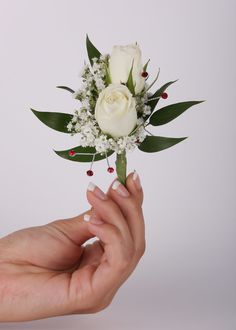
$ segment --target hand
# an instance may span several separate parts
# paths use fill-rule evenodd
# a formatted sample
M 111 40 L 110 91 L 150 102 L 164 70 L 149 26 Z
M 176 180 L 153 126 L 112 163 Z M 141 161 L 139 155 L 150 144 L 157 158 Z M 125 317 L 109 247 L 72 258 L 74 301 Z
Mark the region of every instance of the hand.
M 43 226 L 24 229 L 11 234 L 0 240 L 0 321 L 4 322 L 13 321 L 25 321 L 55 316 L 79 313 L 92 313 L 100 311 L 110 304 L 117 290 L 133 271 L 143 254 L 145 249 L 144 221 L 141 208 L 143 196 L 139 178 L 131 173 L 127 179 L 127 189 L 117 182 L 110 187 L 108 193 L 104 194 L 98 187 L 90 185 L 86 195 L 92 207 L 84 218 L 84 214 L 70 219 L 58 220 Z M 89 239 L 96 236 L 100 239 L 91 244 L 82 245 Z

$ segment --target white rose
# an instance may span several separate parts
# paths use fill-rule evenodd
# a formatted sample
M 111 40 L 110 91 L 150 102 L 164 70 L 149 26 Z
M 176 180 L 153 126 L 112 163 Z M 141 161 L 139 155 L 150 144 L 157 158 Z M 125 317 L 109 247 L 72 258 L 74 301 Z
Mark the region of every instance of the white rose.
M 127 87 L 123 85 L 119 84 L 109 84 L 99 95 L 95 108 L 95 117 L 101 130 L 115 138 L 125 136 L 129 134 L 134 128 L 136 124 L 137 120 L 137 116 L 136 105 L 135 100 Z
M 141 57 L 141 51 L 139 45 L 130 45 L 124 46 L 114 46 L 109 60 L 109 70 L 112 83 L 126 83 L 133 63 L 133 68 L 132 73 L 133 81 L 135 85 L 135 92 L 136 94 L 141 92 L 143 88 L 145 83 L 145 79 L 142 75 L 143 67 Z

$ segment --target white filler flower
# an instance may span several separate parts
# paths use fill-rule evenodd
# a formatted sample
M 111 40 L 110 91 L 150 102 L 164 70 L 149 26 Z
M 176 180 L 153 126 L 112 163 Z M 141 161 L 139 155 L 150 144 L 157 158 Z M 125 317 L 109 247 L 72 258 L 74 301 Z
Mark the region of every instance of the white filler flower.
M 135 92 L 136 94 L 140 93 L 143 89 L 145 84 L 145 79 L 142 75 L 143 68 L 141 56 L 141 51 L 139 46 L 135 44 L 124 46 L 114 46 L 110 57 L 109 64 L 109 70 L 112 83 L 126 83 L 133 63 L 132 75 L 135 86 Z
M 105 133 L 110 135 L 115 138 L 116 138 L 128 135 L 132 131 L 136 125 L 137 120 L 137 116 L 136 105 L 135 100 L 127 87 L 123 85 L 119 84 L 111 84 L 103 90 L 99 95 L 95 108 L 95 117 L 101 130 Z

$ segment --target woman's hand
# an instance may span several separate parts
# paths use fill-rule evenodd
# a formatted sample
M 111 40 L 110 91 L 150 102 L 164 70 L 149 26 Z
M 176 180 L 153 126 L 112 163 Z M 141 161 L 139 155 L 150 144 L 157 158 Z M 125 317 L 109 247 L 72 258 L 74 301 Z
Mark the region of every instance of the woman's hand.
M 110 304 L 117 290 L 133 271 L 145 251 L 145 243 L 144 222 L 141 208 L 143 195 L 139 179 L 136 173 L 131 173 L 127 179 L 127 189 L 116 181 L 105 195 L 98 187 L 90 184 L 87 193 L 87 197 L 92 209 L 85 214 L 66 220 L 58 220 L 43 226 L 21 230 L 0 239 L 0 321 L 4 322 L 11 321 L 24 321 L 62 315 L 99 312 Z M 100 239 L 91 244 L 83 245 L 88 239 L 96 236 Z

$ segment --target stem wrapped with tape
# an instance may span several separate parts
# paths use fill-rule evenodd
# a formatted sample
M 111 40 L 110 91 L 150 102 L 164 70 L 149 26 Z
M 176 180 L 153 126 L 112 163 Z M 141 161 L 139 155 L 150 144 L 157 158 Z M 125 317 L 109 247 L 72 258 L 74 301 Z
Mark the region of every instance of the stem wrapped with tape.
M 121 154 L 117 154 L 116 163 L 116 170 L 119 182 L 120 181 L 124 186 L 126 182 L 126 172 L 127 164 L 126 153 L 124 150 Z

